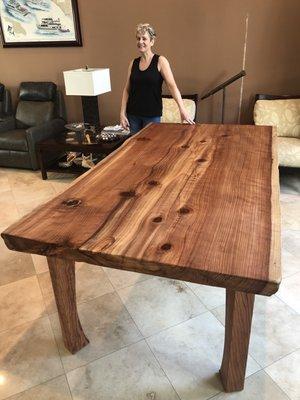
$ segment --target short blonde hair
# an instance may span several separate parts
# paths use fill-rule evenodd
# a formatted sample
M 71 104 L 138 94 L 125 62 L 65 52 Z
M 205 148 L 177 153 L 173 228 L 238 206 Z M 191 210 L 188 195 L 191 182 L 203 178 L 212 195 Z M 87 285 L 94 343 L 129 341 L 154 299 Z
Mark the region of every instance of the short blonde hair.
M 148 23 L 139 23 L 136 28 L 136 34 L 145 34 L 147 31 L 148 35 L 149 33 L 150 39 L 155 39 L 157 35 L 153 27 Z

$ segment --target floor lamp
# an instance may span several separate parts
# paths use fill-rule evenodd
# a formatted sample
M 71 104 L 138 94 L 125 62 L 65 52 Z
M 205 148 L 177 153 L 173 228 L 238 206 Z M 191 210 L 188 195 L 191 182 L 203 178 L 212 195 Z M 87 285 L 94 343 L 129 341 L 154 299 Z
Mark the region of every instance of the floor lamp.
M 108 68 L 86 68 L 82 69 L 77 69 L 63 72 L 66 91 L 66 95 L 81 96 L 82 101 L 83 115 L 84 122 L 99 128 L 100 124 L 98 102 L 98 95 L 111 91 L 110 74 Z

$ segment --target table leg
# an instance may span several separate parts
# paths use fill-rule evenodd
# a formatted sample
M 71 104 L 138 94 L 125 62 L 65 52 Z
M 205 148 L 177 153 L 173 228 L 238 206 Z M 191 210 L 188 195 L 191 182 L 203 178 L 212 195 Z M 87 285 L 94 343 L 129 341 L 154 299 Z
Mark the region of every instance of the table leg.
M 221 379 L 226 392 L 230 392 L 243 390 L 244 386 L 245 375 L 247 360 L 253 310 L 255 294 L 242 292 L 226 289 L 226 314 L 224 350 L 222 363 L 220 371 Z
M 76 298 L 75 281 L 75 262 L 71 260 L 63 259 L 56 257 L 47 257 L 48 264 L 57 307 L 61 326 L 63 340 L 66 348 L 73 354 L 88 344 L 89 342 L 84 333 L 77 312 Z

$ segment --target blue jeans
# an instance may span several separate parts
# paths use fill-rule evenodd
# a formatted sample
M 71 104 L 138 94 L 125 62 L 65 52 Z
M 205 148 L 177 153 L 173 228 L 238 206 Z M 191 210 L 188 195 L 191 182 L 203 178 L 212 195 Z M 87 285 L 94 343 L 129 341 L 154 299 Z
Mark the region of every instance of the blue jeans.
M 161 118 L 160 116 L 148 117 L 139 116 L 128 114 L 127 113 L 128 122 L 129 120 L 130 130 L 131 134 L 135 134 L 148 124 L 152 122 L 155 123 L 160 123 Z

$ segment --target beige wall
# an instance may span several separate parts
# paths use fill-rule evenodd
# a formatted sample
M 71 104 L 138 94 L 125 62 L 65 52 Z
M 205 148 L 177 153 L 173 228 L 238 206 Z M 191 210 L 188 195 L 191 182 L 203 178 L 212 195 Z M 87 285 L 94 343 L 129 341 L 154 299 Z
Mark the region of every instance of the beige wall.
M 62 71 L 88 65 L 94 67 L 109 67 L 111 71 L 112 92 L 99 97 L 101 123 L 117 123 L 118 119 L 121 94 L 129 61 L 137 55 L 134 36 L 134 28 L 138 22 L 151 22 L 159 33 L 155 51 L 166 56 L 170 62 L 178 85 L 182 93 L 198 92 L 200 95 L 242 69 L 244 41 L 245 37 L 245 17 L 249 15 L 246 64 L 247 77 L 245 77 L 242 107 L 242 122 L 251 122 L 252 96 L 258 92 L 279 93 L 300 93 L 300 45 L 298 28 L 299 24 L 300 4 L 299 0 L 152 0 L 148 2 L 141 2 L 137 0 L 78 0 L 83 40 L 83 47 L 66 48 L 32 48 L 0 49 L 0 81 L 10 88 L 15 99 L 20 81 L 33 80 L 49 80 L 55 82 L 63 89 Z M 220 108 L 221 94 L 199 104 L 198 121 L 220 122 Z M 237 122 L 241 80 L 231 86 L 227 93 L 226 122 Z M 70 120 L 81 120 L 81 103 L 79 98 L 67 96 L 66 101 Z

